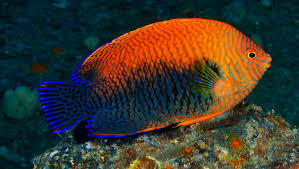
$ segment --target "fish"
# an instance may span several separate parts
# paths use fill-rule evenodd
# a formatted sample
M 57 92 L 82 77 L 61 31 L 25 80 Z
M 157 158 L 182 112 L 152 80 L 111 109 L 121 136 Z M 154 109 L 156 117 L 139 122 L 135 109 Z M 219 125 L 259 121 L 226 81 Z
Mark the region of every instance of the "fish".
M 182 127 L 216 117 L 231 109 L 244 99 L 252 91 L 271 64 L 271 56 L 244 34 L 229 24 L 216 20 L 196 18 L 177 18 L 153 23 L 124 34 L 98 48 L 89 55 L 83 61 L 75 70 L 71 76 L 72 84 L 58 81 L 44 81 L 39 86 L 39 91 L 41 106 L 49 126 L 54 133 L 59 133 L 75 127 L 82 121 L 86 122 L 87 135 L 91 137 L 123 137 L 160 129 L 170 126 L 175 127 Z

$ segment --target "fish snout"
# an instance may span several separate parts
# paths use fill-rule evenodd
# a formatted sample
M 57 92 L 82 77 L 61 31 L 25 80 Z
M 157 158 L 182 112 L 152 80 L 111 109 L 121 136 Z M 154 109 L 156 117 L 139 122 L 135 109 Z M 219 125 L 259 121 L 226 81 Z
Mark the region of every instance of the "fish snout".
M 270 67 L 271 65 L 272 58 L 268 53 L 266 56 L 266 60 L 264 61 L 266 61 L 264 65 L 266 69 Z

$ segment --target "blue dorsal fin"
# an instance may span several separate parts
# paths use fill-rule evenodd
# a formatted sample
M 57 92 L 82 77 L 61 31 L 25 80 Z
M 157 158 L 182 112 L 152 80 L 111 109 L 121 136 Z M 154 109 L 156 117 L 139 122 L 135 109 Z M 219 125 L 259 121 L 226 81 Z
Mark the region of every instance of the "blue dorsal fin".
M 84 85 L 88 86 L 86 85 L 90 85 L 94 83 L 94 81 L 90 81 L 93 79 L 89 79 L 85 77 L 86 76 L 81 73 L 73 73 L 71 76 L 71 80 L 75 82 L 77 84 Z
M 103 65 L 101 64 L 108 53 L 110 54 L 114 53 L 115 56 L 119 55 L 115 52 L 118 52 L 119 54 L 119 50 L 114 50 L 115 46 L 119 46 L 119 44 L 117 43 L 109 43 L 111 42 L 104 44 L 90 53 L 81 63 L 75 70 L 72 75 L 72 79 L 75 83 L 80 84 L 85 84 L 83 85 L 89 84 L 93 84 L 97 82 L 98 80 L 98 74 L 99 68 Z

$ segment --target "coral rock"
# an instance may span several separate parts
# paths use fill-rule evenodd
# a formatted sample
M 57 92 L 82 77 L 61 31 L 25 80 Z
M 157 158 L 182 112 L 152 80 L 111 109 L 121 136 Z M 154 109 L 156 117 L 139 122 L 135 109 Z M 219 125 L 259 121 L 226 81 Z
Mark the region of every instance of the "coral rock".
M 169 129 L 146 133 L 131 137 L 117 138 L 101 138 L 82 144 L 76 143 L 70 135 L 63 143 L 49 150 L 37 157 L 33 161 L 35 168 L 59 168 L 63 167 L 70 168 L 127 168 L 136 169 L 169 168 L 173 169 L 178 168 L 276 168 L 295 168 L 298 162 L 296 158 L 297 144 L 295 139 L 298 134 L 297 129 L 293 129 L 279 116 L 274 113 L 263 114 L 262 109 L 254 105 L 242 105 L 237 107 L 225 116 L 194 124 L 183 128 Z M 205 132 L 208 130 L 212 132 Z

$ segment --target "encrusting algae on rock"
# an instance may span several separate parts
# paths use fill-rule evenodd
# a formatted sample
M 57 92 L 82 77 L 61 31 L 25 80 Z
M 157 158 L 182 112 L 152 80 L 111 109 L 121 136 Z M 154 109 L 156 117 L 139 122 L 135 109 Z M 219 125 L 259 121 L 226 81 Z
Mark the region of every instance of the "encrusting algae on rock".
M 80 144 L 76 143 L 71 135 L 67 136 L 66 140 L 57 146 L 47 151 L 34 159 L 33 163 L 35 168 L 115 168 L 148 169 L 157 168 L 178 169 L 185 168 L 185 169 L 194 168 L 295 168 L 298 166 L 298 159 L 296 156 L 298 149 L 298 142 L 296 138 L 298 135 L 297 129 L 291 127 L 279 116 L 275 112 L 264 113 L 261 108 L 255 105 L 251 105 L 241 104 L 221 118 L 216 118 L 206 121 L 202 124 L 197 123 L 186 127 L 147 133 L 125 138 L 103 138 L 90 141 Z M 246 115 L 243 114 L 246 110 Z M 173 148 L 170 151 L 169 147 Z

